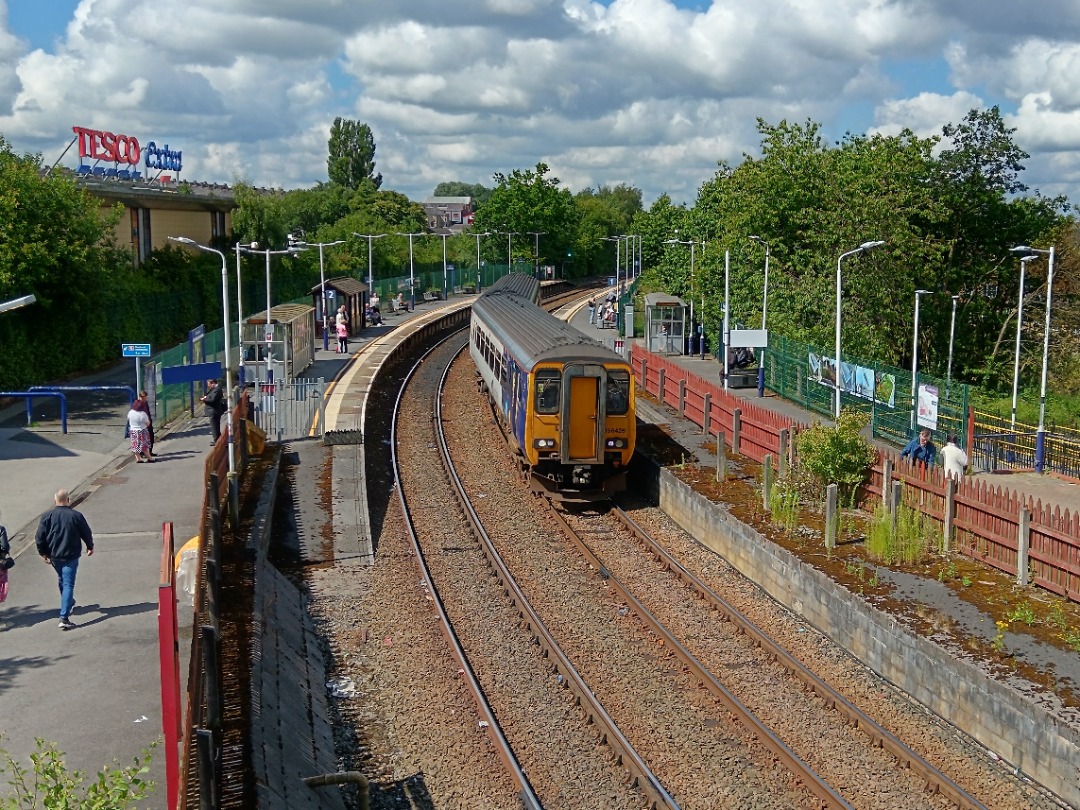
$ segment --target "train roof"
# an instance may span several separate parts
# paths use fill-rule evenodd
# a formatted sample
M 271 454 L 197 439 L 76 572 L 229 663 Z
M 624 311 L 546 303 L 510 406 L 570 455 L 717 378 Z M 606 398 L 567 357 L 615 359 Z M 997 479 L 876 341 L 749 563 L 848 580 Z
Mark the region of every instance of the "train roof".
M 481 294 L 481 297 L 492 293 L 505 292 L 521 296 L 535 303 L 539 302 L 540 296 L 541 283 L 531 275 L 519 273 L 509 273 L 499 278 Z
M 516 359 L 530 369 L 537 363 L 550 360 L 600 362 L 624 361 L 622 357 L 567 323 L 557 318 L 530 301 L 505 289 L 492 288 L 473 303 L 473 317 L 481 320 L 510 351 Z

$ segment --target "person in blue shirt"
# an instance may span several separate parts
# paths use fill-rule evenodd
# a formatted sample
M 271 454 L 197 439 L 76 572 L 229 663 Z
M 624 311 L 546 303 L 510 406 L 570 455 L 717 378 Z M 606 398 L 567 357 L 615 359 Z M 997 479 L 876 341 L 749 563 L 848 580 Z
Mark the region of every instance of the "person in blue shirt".
M 931 440 L 931 431 L 927 428 L 923 428 L 916 437 L 910 441 L 901 453 L 902 458 L 908 459 L 913 463 L 922 463 L 929 467 L 934 467 L 937 451 L 936 447 Z

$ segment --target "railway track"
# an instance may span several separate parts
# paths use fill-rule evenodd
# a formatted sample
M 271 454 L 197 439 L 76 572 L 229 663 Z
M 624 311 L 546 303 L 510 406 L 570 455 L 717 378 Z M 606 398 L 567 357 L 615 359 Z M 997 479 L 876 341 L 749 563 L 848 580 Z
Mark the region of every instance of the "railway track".
M 735 631 L 736 619 L 724 620 L 676 574 L 677 564 L 647 559 L 626 528 L 586 526 L 603 559 L 589 561 L 564 540 L 546 504 L 529 495 L 492 422 L 482 418 L 471 362 L 459 362 L 444 376 L 451 349 L 439 349 L 416 366 L 414 379 L 400 396 L 392 447 L 400 471 L 381 529 L 371 592 L 364 607 L 373 639 L 394 640 L 394 645 L 367 645 L 360 674 L 369 680 L 372 699 L 362 715 L 373 738 L 360 744 L 399 751 L 384 762 L 383 785 L 422 785 L 412 806 L 559 807 L 983 807 L 920 772 L 919 758 L 892 751 L 888 732 L 862 731 L 870 723 L 838 715 L 828 735 L 804 718 L 834 714 L 824 691 L 797 685 L 774 687 L 792 671 L 750 631 Z M 780 765 L 791 729 L 774 731 L 779 747 L 763 745 L 764 732 L 740 731 L 745 727 L 677 652 L 680 644 L 710 672 L 735 672 L 811 740 L 808 750 L 795 733 L 790 752 L 824 774 L 821 792 L 809 789 L 814 776 Z M 678 641 L 665 639 L 641 620 L 641 612 L 614 585 L 634 578 L 637 598 L 677 631 Z M 473 505 L 456 509 L 451 479 L 440 471 L 443 453 L 450 456 Z M 988 783 L 981 795 L 1009 797 L 991 807 L 1036 807 Z M 728 665 L 701 646 L 738 649 Z M 848 738 L 844 745 L 876 757 L 870 765 L 834 742 Z M 635 549 L 622 563 L 608 555 L 612 546 Z M 804 709 L 791 709 L 787 692 L 801 693 Z M 490 537 L 490 552 L 468 538 L 475 534 Z M 773 721 L 754 699 L 742 696 L 742 702 Z M 445 379 L 445 402 L 438 404 L 433 393 Z M 449 450 L 439 451 L 439 432 L 446 433 Z M 584 694 L 596 695 L 603 707 L 586 704 Z M 408 516 L 416 519 L 413 529 L 398 531 Z M 687 602 L 697 611 L 678 620 Z M 599 725 L 607 714 L 615 721 L 611 729 Z M 428 568 L 418 577 L 416 565 L 422 558 Z M 433 611 L 437 594 L 447 602 Z M 374 717 L 390 708 L 394 717 Z M 733 694 L 746 689 L 724 684 Z

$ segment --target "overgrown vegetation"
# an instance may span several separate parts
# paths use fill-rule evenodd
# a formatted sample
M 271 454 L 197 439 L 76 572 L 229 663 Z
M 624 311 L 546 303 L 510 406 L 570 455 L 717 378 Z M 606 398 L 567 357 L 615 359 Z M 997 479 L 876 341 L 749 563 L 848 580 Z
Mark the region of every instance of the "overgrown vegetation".
M 800 523 L 800 511 L 801 495 L 798 488 L 791 479 L 782 479 L 773 486 L 769 506 L 773 522 L 788 534 L 793 533 Z
M 853 409 L 844 408 L 834 426 L 819 423 L 799 433 L 797 437 L 798 456 L 800 465 L 816 482 L 819 494 L 830 484 L 837 483 L 842 503 L 851 504 L 858 487 L 864 480 L 868 469 L 876 459 L 876 451 L 872 444 L 859 433 L 868 424 L 868 416 Z
M 135 756 L 131 765 L 124 767 L 102 768 L 90 782 L 82 771 L 69 771 L 64 760 L 64 753 L 53 743 L 37 737 L 35 752 L 30 755 L 31 767 L 25 767 L 15 760 L 6 750 L 0 749 L 0 776 L 4 776 L 13 793 L 11 797 L 0 798 L 0 810 L 35 810 L 40 807 L 49 810 L 123 810 L 148 797 L 154 788 L 154 783 L 146 779 L 155 743 L 143 751 L 142 756 Z
M 920 561 L 926 556 L 934 529 L 933 523 L 918 511 L 901 504 L 897 509 L 895 520 L 887 508 L 879 506 L 872 517 L 866 540 L 866 550 L 869 557 L 889 565 L 895 564 L 912 565 Z

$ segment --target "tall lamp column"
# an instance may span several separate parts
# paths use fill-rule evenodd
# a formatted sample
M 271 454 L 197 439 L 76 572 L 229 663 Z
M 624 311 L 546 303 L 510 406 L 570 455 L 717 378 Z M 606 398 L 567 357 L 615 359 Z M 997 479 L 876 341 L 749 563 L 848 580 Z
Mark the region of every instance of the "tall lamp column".
M 1039 422 L 1036 435 L 1035 466 L 1036 472 L 1042 473 L 1045 465 L 1045 419 L 1048 369 L 1048 356 L 1055 254 L 1055 247 L 1051 245 L 1050 249 L 1038 249 L 1023 245 L 1010 249 L 1014 252 L 1028 254 L 1048 254 L 1048 268 L 1046 301 L 1040 393 L 1040 407 Z
M 883 240 L 863 242 L 858 248 L 841 254 L 838 258 L 836 276 L 836 302 L 835 325 L 835 366 L 834 370 L 835 380 L 835 405 L 834 412 L 835 418 L 839 419 L 841 411 L 841 393 L 842 389 L 841 376 L 841 318 L 842 308 L 841 283 L 842 279 L 841 272 L 841 264 L 843 259 L 855 255 L 884 244 Z

